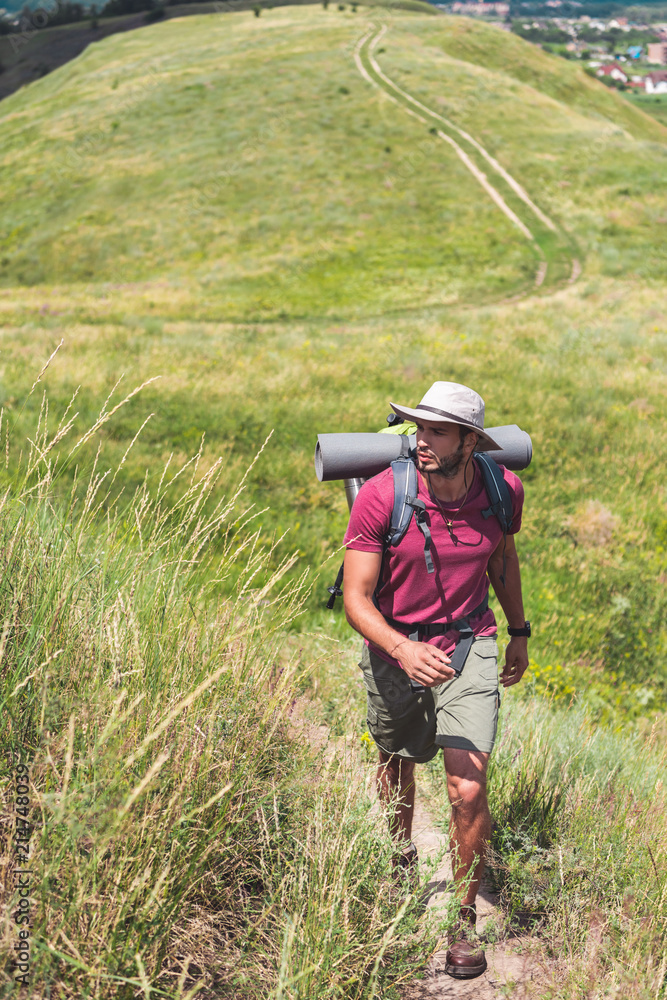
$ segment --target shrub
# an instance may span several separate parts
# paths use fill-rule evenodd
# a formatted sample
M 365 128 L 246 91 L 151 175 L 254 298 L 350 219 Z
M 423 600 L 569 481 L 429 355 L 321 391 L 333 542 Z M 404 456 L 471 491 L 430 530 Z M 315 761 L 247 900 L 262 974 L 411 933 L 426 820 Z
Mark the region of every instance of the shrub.
M 147 24 L 154 23 L 166 17 L 164 5 L 160 4 L 153 9 L 147 12 L 144 17 L 144 22 Z

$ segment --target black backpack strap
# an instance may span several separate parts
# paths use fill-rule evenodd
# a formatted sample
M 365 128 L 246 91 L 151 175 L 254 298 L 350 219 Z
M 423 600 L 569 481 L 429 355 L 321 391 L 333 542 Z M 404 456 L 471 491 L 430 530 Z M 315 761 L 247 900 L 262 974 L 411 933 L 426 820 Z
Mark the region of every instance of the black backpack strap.
M 330 595 L 326 605 L 327 609 L 333 610 L 336 598 L 343 595 L 342 587 L 344 571 L 344 563 L 342 563 L 339 569 L 334 585 L 327 588 L 328 592 Z
M 430 552 L 432 541 L 428 516 L 424 502 L 415 497 L 408 496 L 406 499 L 406 505 L 414 511 L 414 516 L 418 527 L 424 537 L 424 554 L 427 571 L 430 574 L 434 573 L 434 566 Z
M 504 544 L 503 555 L 503 570 L 500 579 L 504 586 L 506 566 L 505 551 L 507 533 L 511 530 L 513 519 L 513 508 L 509 488 L 498 465 L 484 453 L 477 452 L 473 455 L 482 474 L 484 485 L 491 505 L 482 511 L 483 517 L 487 519 L 492 516 L 497 516 L 503 535 Z
M 513 507 L 510 492 L 501 470 L 497 464 L 485 454 L 479 452 L 474 454 L 474 458 L 478 465 L 482 474 L 485 488 L 490 501 L 490 506 L 482 511 L 483 516 L 486 520 L 491 516 L 497 517 L 504 535 L 511 530 L 513 518 Z
M 396 547 L 402 540 L 408 528 L 413 511 L 408 504 L 408 498 L 416 497 L 418 490 L 417 475 L 415 466 L 413 461 L 406 457 L 402 457 L 391 462 L 393 478 L 394 498 L 391 519 L 389 528 L 385 538 L 386 547 Z
M 432 540 L 428 518 L 424 502 L 418 499 L 418 480 L 416 466 L 411 458 L 404 456 L 395 460 L 391 464 L 394 487 L 394 501 L 390 526 L 385 539 L 385 547 L 394 547 L 401 542 L 407 530 L 413 514 L 419 529 L 424 537 L 424 555 L 428 574 L 434 573 L 434 567 L 430 551 Z

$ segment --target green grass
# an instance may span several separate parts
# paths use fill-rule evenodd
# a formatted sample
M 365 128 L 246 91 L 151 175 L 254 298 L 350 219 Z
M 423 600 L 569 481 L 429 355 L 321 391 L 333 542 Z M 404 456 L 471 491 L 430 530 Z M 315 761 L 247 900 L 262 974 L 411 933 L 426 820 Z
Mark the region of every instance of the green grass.
M 543 700 L 503 707 L 500 737 L 489 770 L 490 805 L 494 823 L 489 871 L 510 927 L 532 929 L 533 962 L 537 973 L 527 995 L 554 1000 L 618 994 L 629 1000 L 652 1000 L 664 990 L 666 934 L 665 811 L 664 783 L 667 776 L 663 730 L 656 728 L 640 739 L 594 726 L 585 711 L 556 711 Z M 448 814 L 441 777 L 432 765 L 426 773 L 428 787 L 445 826 Z
M 0 572 L 2 763 L 0 775 L 5 835 L 0 846 L 3 867 L 29 869 L 31 887 L 25 904 L 11 878 L 3 881 L 2 951 L 11 956 L 19 931 L 12 918 L 28 905 L 31 938 L 30 995 L 103 998 L 162 997 L 373 997 L 386 989 L 434 946 L 439 927 L 423 924 L 415 894 L 397 909 L 391 894 L 391 843 L 350 765 L 311 748 L 293 710 L 300 663 L 284 645 L 286 625 L 301 611 L 304 592 L 275 573 L 263 586 L 257 582 L 268 555 L 247 515 L 239 525 L 233 488 L 226 502 L 214 499 L 220 468 L 201 472 L 196 463 L 167 473 L 159 489 L 142 488 L 124 507 L 105 511 L 105 481 L 97 469 L 87 478 L 84 502 L 63 501 L 50 433 L 43 418 L 17 476 L 3 487 Z M 13 843 L 25 816 L 33 825 L 29 858 L 18 858 Z M 11 964 L 3 962 L 2 996 L 24 995 Z M 220 577 L 236 579 L 235 598 L 220 597 Z M 170 482 L 178 473 L 188 486 L 176 503 Z M 76 449 L 76 437 L 62 423 L 61 440 Z
M 388 988 L 432 937 L 410 938 L 413 909 L 397 934 L 385 885 L 390 848 L 360 795 L 346 800 L 347 771 L 322 792 L 300 735 L 291 739 L 287 712 L 296 691 L 307 689 L 315 716 L 341 735 L 362 736 L 365 726 L 356 666 L 358 638 L 322 604 L 338 565 L 347 512 L 342 487 L 315 481 L 312 460 L 317 431 L 379 429 L 391 399 L 414 403 L 437 377 L 460 380 L 482 391 L 489 425 L 515 421 L 532 433 L 535 459 L 525 474 L 526 510 L 519 545 L 533 660 L 526 682 L 506 695 L 505 714 L 520 721 L 496 767 L 494 807 L 507 848 L 497 867 L 509 912 L 536 892 L 555 953 L 560 934 L 579 976 L 597 912 L 575 899 L 577 864 L 598 875 L 608 859 L 592 836 L 600 809 L 609 817 L 604 850 L 619 858 L 618 883 L 600 882 L 596 905 L 614 914 L 595 973 L 603 987 L 634 999 L 613 962 L 649 967 L 654 996 L 664 945 L 652 917 L 623 937 L 626 888 L 655 903 L 648 852 L 634 857 L 629 833 L 641 822 L 662 843 L 643 780 L 653 763 L 621 729 L 646 734 L 667 705 L 665 587 L 667 535 L 663 478 L 667 319 L 664 309 L 667 129 L 571 65 L 487 25 L 390 9 L 353 13 L 329 6 L 180 19 L 107 40 L 0 104 L 0 136 L 7 195 L 0 209 L 0 396 L 3 450 L 8 445 L 3 603 L 5 732 L 34 756 L 33 792 L 45 824 L 38 857 L 48 879 L 41 892 L 38 980 L 113 993 L 110 969 L 144 991 L 138 953 L 151 982 L 184 998 L 200 978 L 208 989 L 244 996 L 260 976 L 265 996 L 371 996 L 376 981 Z M 559 226 L 549 250 L 549 285 L 531 295 L 537 255 L 445 144 L 361 78 L 351 56 L 367 29 L 389 23 L 377 57 L 385 73 L 489 149 Z M 71 434 L 49 452 L 62 472 L 48 477 L 42 496 L 22 496 L 22 477 L 38 417 L 51 436 L 73 396 Z M 209 569 L 177 562 L 196 546 L 190 512 L 201 486 L 230 509 L 203 549 Z M 66 941 L 82 899 L 111 932 L 105 945 L 76 916 L 77 967 Z M 605 722 L 610 727 L 595 745 L 600 774 L 576 771 L 576 747 Z M 155 376 L 66 460 L 72 443 L 134 388 Z M 194 699 L 128 768 L 122 762 L 191 694 Z M 104 484 L 85 517 L 86 487 L 98 445 Z M 608 804 L 602 775 L 615 756 L 628 762 Z M 163 752 L 171 755 L 124 813 L 120 811 Z M 591 983 L 572 975 L 553 987 L 583 998 Z M 354 921 L 331 903 L 358 885 Z M 524 733 L 530 768 L 516 777 L 517 733 Z M 520 880 L 533 844 L 546 853 L 527 882 Z M 197 686 L 223 665 L 231 678 L 194 696 Z M 157 502 L 165 483 L 197 450 L 203 453 Z M 272 430 L 273 434 L 236 499 L 233 490 Z M 65 343 L 26 402 L 36 375 L 62 337 Z M 201 884 L 186 877 L 210 856 L 216 863 Z M 205 806 L 233 778 L 235 799 Z M 550 697 L 563 715 L 541 717 L 536 704 Z M 521 814 L 535 780 L 541 811 Z M 174 821 L 202 806 L 185 836 Z M 576 284 L 566 281 L 575 253 L 584 269 Z M 250 766 L 228 775 L 228 762 L 245 753 Z M 329 936 L 320 937 L 326 911 L 337 921 Z M 281 565 L 287 575 L 263 594 Z M 241 889 L 233 866 L 243 857 Z
M 90 13 L 79 21 L 64 25 L 53 25 L 49 22 L 43 27 L 41 18 L 22 20 L 20 31 L 0 37 L 0 100 L 76 58 L 91 44 L 95 44 L 114 33 L 143 28 L 151 16 L 146 10 L 137 13 L 111 17 L 97 16 L 97 26 L 93 28 Z M 159 8 L 157 12 L 163 20 L 207 14 L 222 16 L 232 12 L 254 11 L 255 6 L 265 9 L 286 5 L 284 0 L 274 0 L 256 5 L 254 0 L 204 0 L 204 2 L 171 4 Z M 439 14 L 438 9 L 422 0 L 396 0 L 395 8 L 421 11 L 422 13 Z M 297 0 L 289 6 L 316 2 L 316 0 Z M 366 6 L 374 5 L 369 1 Z
M 425 38 L 394 25 L 382 43 L 387 51 L 379 58 L 385 72 L 424 103 L 474 135 L 522 182 L 539 206 L 560 224 L 592 266 L 609 275 L 636 272 L 661 278 L 667 264 L 661 242 L 655 238 L 651 213 L 660 217 L 665 185 L 656 179 L 663 174 L 666 134 L 663 126 L 628 105 L 621 96 L 588 77 L 581 68 L 548 55 L 508 33 L 463 19 L 442 20 Z M 518 207 L 510 192 L 506 193 L 512 207 Z M 594 264 L 590 252 L 595 247 L 597 260 Z M 442 80 L 448 81 L 443 94 Z
M 51 405 L 63 409 L 78 385 L 77 420 L 86 427 L 122 372 L 128 387 L 161 375 L 100 431 L 110 462 L 118 462 L 147 415 L 151 416 L 115 483 L 130 491 L 168 461 L 184 461 L 205 437 L 204 468 L 210 454 L 223 454 L 228 475 L 238 478 L 272 429 L 277 431 L 246 486 L 267 539 L 288 532 L 287 545 L 300 550 L 300 566 L 332 576 L 347 514 L 342 489 L 315 481 L 311 462 L 317 430 L 374 430 L 383 424 L 389 398 L 418 399 L 432 379 L 445 375 L 477 386 L 486 398 L 488 423 L 518 422 L 534 436 L 535 461 L 525 475 L 528 508 L 520 542 L 529 610 L 537 625 L 532 645 L 538 689 L 551 674 L 562 698 L 586 690 L 601 713 L 641 715 L 665 704 L 663 587 L 665 526 L 660 497 L 661 410 L 665 375 L 665 323 L 660 290 L 665 271 L 665 130 L 579 71 L 490 26 L 392 11 L 378 58 L 385 71 L 426 103 L 484 142 L 558 224 L 585 266 L 581 281 L 548 298 L 473 306 L 533 280 L 536 256 L 445 145 L 360 78 L 351 51 L 366 29 L 357 14 L 291 7 L 255 17 L 191 18 L 107 40 L 68 66 L 3 103 L 3 155 L 13 199 L 2 210 L 5 287 L 0 293 L 5 354 L 0 399 L 18 435 L 32 425 L 34 405 L 18 412 L 36 371 L 62 336 L 66 344 L 46 376 Z M 313 595 L 308 606 L 322 627 L 338 629 Z M 522 78 L 544 70 L 544 93 Z M 489 54 L 483 67 L 471 62 L 481 47 Z M 493 67 L 508 52 L 504 71 Z
M 493 294 L 510 289 L 532 257 L 524 241 L 478 193 L 464 166 L 450 161 L 433 176 L 419 173 L 408 182 L 390 176 L 409 149 L 427 134 L 406 119 L 387 124 L 369 102 L 368 86 L 358 75 L 349 50 L 364 25 L 357 14 L 291 8 L 257 19 L 246 14 L 186 19 L 123 35 L 90 47 L 79 59 L 3 103 L 4 165 L 13 181 L 8 195 L 16 200 L 3 216 L 5 285 L 91 281 L 120 283 L 156 277 L 204 290 L 217 314 L 234 321 L 285 316 L 357 315 L 384 309 L 466 300 L 477 292 L 475 269 L 480 263 L 487 269 L 487 286 Z M 29 184 L 37 198 L 27 203 L 18 196 Z M 26 157 L 24 128 L 30 128 L 32 152 Z
M 316 322 L 238 327 L 213 321 L 166 320 L 164 300 L 153 319 L 147 301 L 157 301 L 159 288 L 123 289 L 98 298 L 54 290 L 28 308 L 13 292 L 2 297 L 5 355 L 2 401 L 14 421 L 22 404 L 18 389 L 62 333 L 68 341 L 45 378 L 54 400 L 67 398 L 82 383 L 75 407 L 86 427 L 118 376 L 121 357 L 128 389 L 155 374 L 163 375 L 99 432 L 117 462 L 146 416 L 153 412 L 119 478 L 130 488 L 170 456 L 180 462 L 206 433 L 204 458 L 221 450 L 230 475 L 239 475 L 273 426 L 278 429 L 247 484 L 250 499 L 257 504 L 266 537 L 289 531 L 288 543 L 303 553 L 301 565 L 317 570 L 341 541 L 347 516 L 342 486 L 317 483 L 311 464 L 317 430 L 373 430 L 382 425 L 389 398 L 419 399 L 433 371 L 431 358 L 447 357 L 447 375 L 483 389 L 490 424 L 516 421 L 533 434 L 535 463 L 524 475 L 527 497 L 526 518 L 518 543 L 523 559 L 527 609 L 537 625 L 530 650 L 540 666 L 565 664 L 583 691 L 598 684 L 606 700 L 613 672 L 637 687 L 639 700 L 649 692 L 647 707 L 664 701 L 665 673 L 659 668 L 665 644 L 662 575 L 665 571 L 665 524 L 660 499 L 661 402 L 664 390 L 665 329 L 656 291 L 593 276 L 551 301 L 492 307 L 451 316 L 395 317 L 388 329 L 385 320 L 329 325 Z M 310 605 L 314 612 L 337 565 L 332 557 Z M 512 393 L 507 390 L 507 367 L 512 368 Z M 317 619 L 327 629 L 331 615 Z M 43 303 L 54 312 L 39 314 Z M 376 345 L 370 360 L 367 344 Z
M 638 94 L 632 93 L 627 95 L 627 99 L 636 107 L 640 108 L 643 112 L 652 116 L 664 125 L 667 125 L 667 97 L 663 94 L 652 95 L 646 94 Z

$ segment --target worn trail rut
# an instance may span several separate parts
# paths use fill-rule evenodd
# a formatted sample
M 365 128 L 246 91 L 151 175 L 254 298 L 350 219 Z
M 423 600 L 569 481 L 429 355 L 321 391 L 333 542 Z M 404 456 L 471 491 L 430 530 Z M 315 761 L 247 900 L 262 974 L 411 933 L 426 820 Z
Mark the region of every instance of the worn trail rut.
M 452 979 L 445 971 L 446 941 L 431 958 L 424 977 L 403 983 L 400 988 L 402 1000 L 509 1000 L 525 1000 L 528 985 L 543 980 L 547 971 L 536 958 L 538 941 L 526 933 L 508 932 L 498 898 L 485 880 L 477 898 L 477 927 L 484 943 L 488 967 L 484 975 L 468 981 Z M 426 885 L 424 899 L 427 919 L 431 910 L 445 909 L 452 892 L 452 872 L 449 857 L 449 839 L 430 811 L 428 800 L 417 773 L 415 812 L 413 823 L 413 841 L 417 847 L 421 864 L 432 859 L 442 859 Z M 305 722 L 306 699 L 302 697 L 295 700 L 291 715 L 294 731 L 324 752 L 327 763 L 345 761 L 350 781 L 357 786 L 359 794 L 366 794 L 374 801 L 374 809 L 379 809 L 374 778 L 366 765 L 362 766 L 359 759 L 358 741 L 351 737 L 332 738 L 328 725 Z
M 530 241 L 538 260 L 534 284 L 535 289 L 543 287 L 549 271 L 549 262 L 538 238 L 521 217 L 510 206 L 503 195 L 474 161 L 473 157 L 461 144 L 461 139 L 474 155 L 482 156 L 483 160 L 510 189 L 529 211 L 532 217 L 553 234 L 559 234 L 557 225 L 531 198 L 523 186 L 473 136 L 415 98 L 384 73 L 375 56 L 375 49 L 387 31 L 387 25 L 373 26 L 358 42 L 354 50 L 354 60 L 360 75 L 406 113 L 426 125 L 432 125 L 435 120 L 440 125 L 431 130 L 443 141 L 450 145 L 472 175 L 504 215 Z M 568 284 L 576 281 L 581 272 L 581 264 L 575 257 L 571 257 Z M 525 296 L 521 294 L 505 301 L 512 301 Z
M 484 975 L 472 980 L 455 980 L 445 972 L 446 943 L 431 959 L 425 978 L 405 985 L 401 991 L 403 1000 L 449 1000 L 454 997 L 463 1000 L 496 1000 L 509 997 L 519 999 L 526 996 L 526 986 L 539 977 L 540 969 L 532 954 L 532 939 L 528 936 L 502 937 L 493 944 L 493 939 L 503 924 L 497 896 L 485 882 L 477 898 L 478 929 L 483 940 L 492 929 L 491 939 L 484 944 L 488 967 Z M 413 838 L 422 859 L 442 855 L 449 845 L 445 833 L 440 833 L 422 798 L 418 792 L 413 828 Z M 444 906 L 451 892 L 451 867 L 447 855 L 427 886 L 427 908 L 434 909 Z

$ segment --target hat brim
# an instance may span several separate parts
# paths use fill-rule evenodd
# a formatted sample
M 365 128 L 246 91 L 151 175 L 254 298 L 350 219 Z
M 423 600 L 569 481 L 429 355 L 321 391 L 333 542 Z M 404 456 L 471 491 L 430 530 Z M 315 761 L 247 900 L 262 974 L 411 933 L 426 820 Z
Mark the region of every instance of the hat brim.
M 433 423 L 453 423 L 465 427 L 479 435 L 480 439 L 476 447 L 477 451 L 502 450 L 502 446 L 498 444 L 495 440 L 482 429 L 467 421 L 459 419 L 452 415 L 440 415 L 424 408 L 416 409 L 402 407 L 390 401 L 390 406 L 396 413 L 407 421 L 427 421 Z

